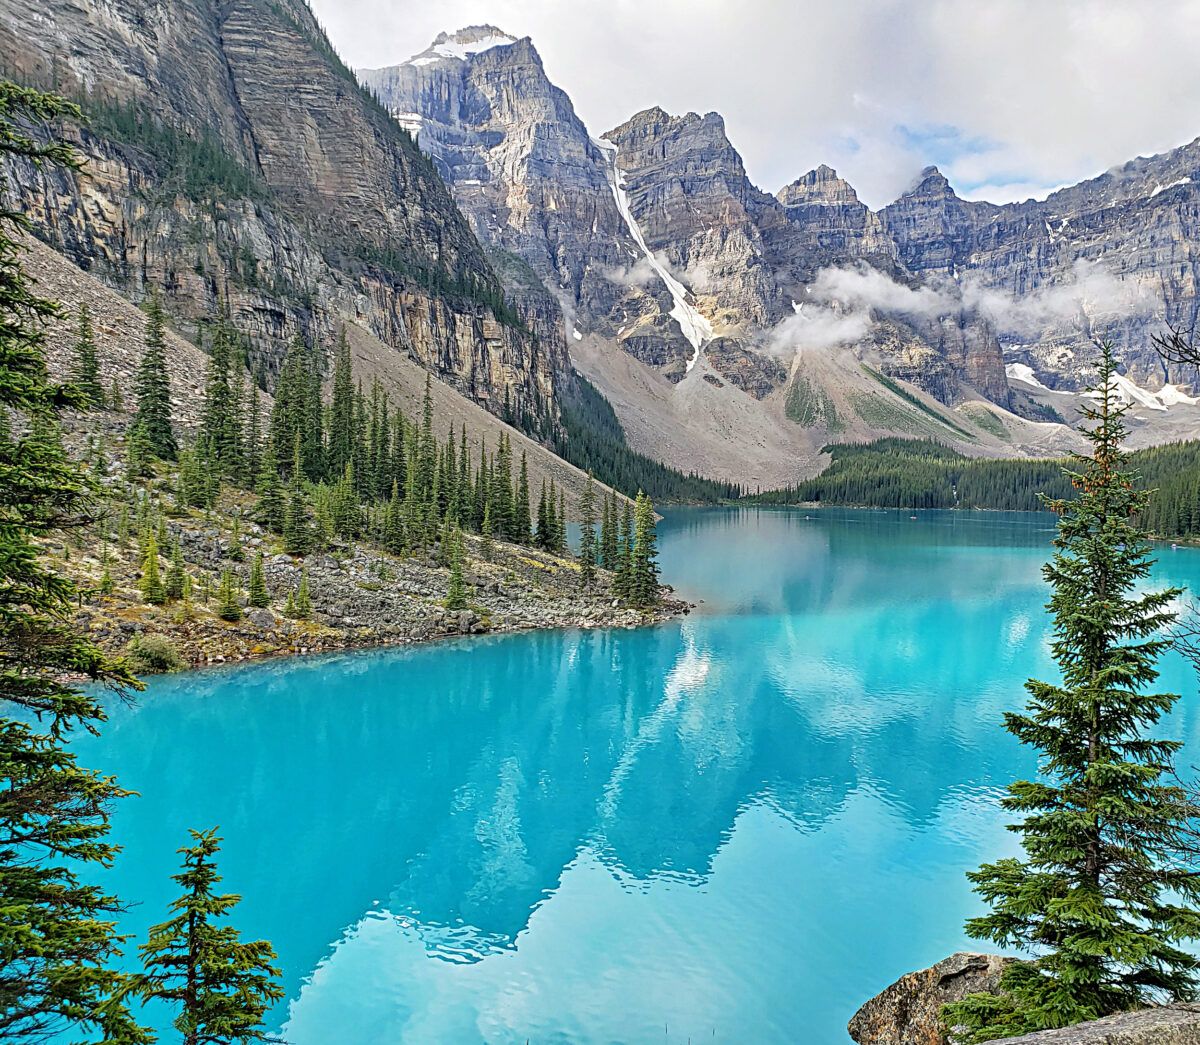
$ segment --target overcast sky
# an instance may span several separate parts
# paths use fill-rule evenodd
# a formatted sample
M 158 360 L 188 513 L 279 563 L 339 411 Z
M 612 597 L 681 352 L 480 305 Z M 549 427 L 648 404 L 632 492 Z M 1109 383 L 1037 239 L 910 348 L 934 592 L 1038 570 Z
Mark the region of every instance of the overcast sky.
M 1168 149 L 1200 136 L 1200 0 L 697 0 L 310 0 L 343 58 L 357 69 L 398 63 L 427 47 L 437 33 L 488 22 L 517 37 L 531 35 L 551 80 L 567 92 L 592 134 L 598 135 L 653 104 L 674 113 L 718 111 L 755 184 L 772 192 L 823 161 L 837 169 L 872 207 L 888 202 L 910 185 L 923 166 L 937 164 L 962 196 L 999 202 L 1027 198 L 1088 177 L 1131 158 Z

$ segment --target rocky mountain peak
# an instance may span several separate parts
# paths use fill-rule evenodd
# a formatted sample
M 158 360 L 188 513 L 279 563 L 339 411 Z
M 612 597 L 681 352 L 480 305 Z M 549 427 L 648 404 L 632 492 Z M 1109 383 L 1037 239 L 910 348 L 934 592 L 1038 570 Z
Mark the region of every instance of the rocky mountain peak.
M 916 198 L 957 199 L 956 194 L 947 179 L 936 166 L 927 166 L 920 174 L 915 185 L 902 195 L 901 199 Z
M 823 164 L 778 191 L 776 198 L 786 207 L 803 205 L 809 203 L 825 203 L 851 205 L 861 205 L 854 188 L 846 181 L 838 176 L 835 170 Z
M 419 66 L 464 61 L 476 55 L 495 48 L 509 46 L 518 42 L 518 38 L 511 36 L 495 26 L 485 24 L 466 27 L 453 33 L 442 33 L 437 36 L 429 48 L 410 59 L 408 64 Z

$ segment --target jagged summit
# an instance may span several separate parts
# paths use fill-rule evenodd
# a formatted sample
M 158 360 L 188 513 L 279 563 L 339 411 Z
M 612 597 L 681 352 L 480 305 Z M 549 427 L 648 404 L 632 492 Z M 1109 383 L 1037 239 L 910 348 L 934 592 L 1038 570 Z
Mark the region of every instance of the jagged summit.
M 948 180 L 936 166 L 931 165 L 923 169 L 912 188 L 903 194 L 901 199 L 912 197 L 955 197 L 956 195 Z
M 518 38 L 512 36 L 495 26 L 487 24 L 465 27 L 453 33 L 440 33 L 426 50 L 412 57 L 407 64 L 419 66 L 448 61 L 464 61 L 468 58 L 496 47 L 507 46 L 518 42 Z
M 818 202 L 847 204 L 852 205 L 860 203 L 856 191 L 848 182 L 838 176 L 836 170 L 822 163 L 815 169 L 810 171 L 778 191 L 776 198 L 786 207 Z

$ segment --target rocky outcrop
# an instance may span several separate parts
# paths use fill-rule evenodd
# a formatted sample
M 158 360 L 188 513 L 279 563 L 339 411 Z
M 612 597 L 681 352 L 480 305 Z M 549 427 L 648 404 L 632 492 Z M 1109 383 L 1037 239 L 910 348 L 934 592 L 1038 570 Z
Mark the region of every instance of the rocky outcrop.
M 1005 1045 L 1200 1045 L 1200 1004 L 1182 1003 L 1119 1014 L 1069 1027 L 1005 1039 Z
M 952 1045 L 953 1039 L 941 1033 L 941 1006 L 956 1002 L 973 993 L 997 993 L 1002 972 L 1014 959 L 991 955 L 959 952 L 927 969 L 908 974 L 863 1005 L 848 1024 L 848 1035 L 860 1045 Z M 1200 1003 L 1179 1003 L 1123 1013 L 1069 1027 L 1002 1039 L 1005 1045 L 1200 1045 Z
M 959 952 L 929 968 L 907 974 L 863 1005 L 850 1020 L 847 1029 L 851 1038 L 860 1045 L 947 1045 L 947 1040 L 940 1030 L 940 1013 L 943 1006 L 975 993 L 996 993 L 1002 972 L 1014 960 L 994 955 Z
M 650 249 L 662 253 L 686 285 L 708 306 L 702 310 L 717 322 L 746 321 L 763 327 L 781 318 L 788 308 L 766 263 L 761 236 L 753 214 L 775 201 L 750 183 L 740 156 L 726 137 L 724 121 L 719 114 L 671 116 L 659 108 L 645 110 L 603 136 L 616 146 L 615 165 L 624 183 L 630 211 Z
M 89 169 L 80 179 L 15 163 L 3 172 L 12 201 L 29 215 L 39 237 L 135 300 L 151 286 L 162 287 L 182 329 L 192 331 L 222 303 L 251 338 L 255 362 L 272 371 L 294 331 L 322 339 L 333 337 L 344 318 L 357 320 L 394 348 L 419 360 L 464 393 L 498 411 L 506 399 L 532 417 L 553 413 L 554 375 L 567 365 L 561 341 L 536 339 L 503 308 L 497 276 L 441 180 L 407 135 L 359 86 L 334 52 L 307 6 L 298 0 L 168 0 L 150 5 L 102 4 L 92 0 L 0 0 L 0 60 L 28 82 L 82 98 L 89 125 L 70 128 Z
M 608 154 L 592 140 L 566 94 L 549 81 L 531 40 L 515 38 L 492 26 L 474 26 L 452 34 L 441 34 L 427 50 L 399 65 L 360 72 L 361 81 L 375 92 L 402 125 L 410 129 L 430 154 L 481 241 L 521 257 L 575 320 L 610 337 L 621 322 L 617 303 L 634 299 L 637 312 L 645 311 L 646 290 L 630 272 L 641 253 L 618 209 L 612 189 Z

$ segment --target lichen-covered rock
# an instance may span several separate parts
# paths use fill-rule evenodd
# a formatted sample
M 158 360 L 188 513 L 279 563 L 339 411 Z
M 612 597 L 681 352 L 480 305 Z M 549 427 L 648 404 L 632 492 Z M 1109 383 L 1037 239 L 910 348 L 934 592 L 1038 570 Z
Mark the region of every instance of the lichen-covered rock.
M 972 993 L 996 993 L 1001 974 L 1014 959 L 994 955 L 959 952 L 928 968 L 907 974 L 863 1005 L 848 1023 L 848 1034 L 859 1045 L 948 1045 L 940 1027 L 940 1011 L 945 1004 L 958 1001 Z
M 1014 1038 L 1004 1039 L 1004 1045 L 1200 1045 L 1200 1003 L 1182 1003 L 1124 1013 L 1060 1029 L 1045 1031 Z

